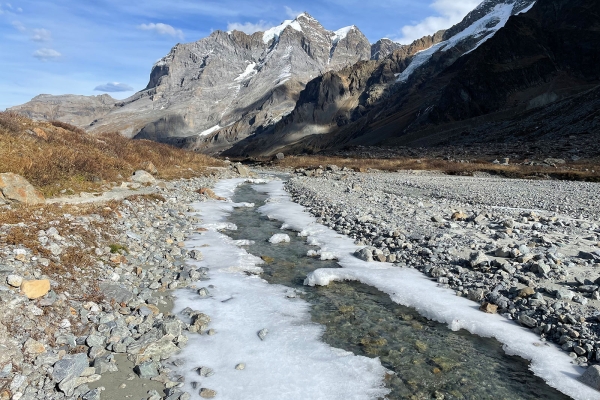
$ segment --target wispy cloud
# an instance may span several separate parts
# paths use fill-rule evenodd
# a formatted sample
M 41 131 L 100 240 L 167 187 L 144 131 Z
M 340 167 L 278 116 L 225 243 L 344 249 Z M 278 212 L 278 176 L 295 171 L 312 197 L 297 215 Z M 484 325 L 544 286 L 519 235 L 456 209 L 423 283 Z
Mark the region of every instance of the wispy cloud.
M 26 32 L 27 28 L 24 25 L 24 24 L 19 21 L 14 21 L 11 23 L 14 28 L 20 32 Z
M 402 43 L 409 43 L 424 36 L 432 34 L 442 29 L 446 29 L 459 22 L 472 10 L 482 1 L 480 0 L 463 0 L 459 1 L 453 0 L 435 0 L 429 7 L 434 10 L 437 14 L 428 17 L 413 25 L 405 25 L 401 30 L 401 36 L 395 39 Z
M 256 23 L 252 23 L 248 22 L 244 23 L 228 23 L 227 28 L 228 31 L 232 31 L 235 30 L 243 32 L 247 34 L 251 34 L 256 32 L 265 31 L 274 26 L 262 20 L 261 20 Z
M 51 40 L 51 33 L 49 30 L 45 29 L 34 29 L 33 31 L 33 35 L 31 36 L 31 40 L 38 42 L 47 42 Z
M 134 89 L 130 86 L 124 83 L 114 82 L 109 82 L 109 83 L 97 86 L 94 89 L 94 91 L 109 92 L 123 92 L 134 91 Z
M 60 56 L 61 58 L 61 53 L 53 49 L 45 48 L 44 48 L 36 50 L 33 54 L 33 58 L 34 57 L 41 61 L 46 61 L 58 59 Z
M 180 38 L 180 39 L 184 39 L 184 35 L 183 30 L 177 29 L 170 25 L 162 23 L 151 23 L 147 24 L 142 24 L 138 26 L 138 29 L 149 31 L 153 31 L 161 35 L 167 35 Z
M 284 6 L 286 14 L 290 19 L 294 19 L 300 15 L 301 13 L 302 15 L 302 11 L 298 11 L 293 9 L 288 6 Z

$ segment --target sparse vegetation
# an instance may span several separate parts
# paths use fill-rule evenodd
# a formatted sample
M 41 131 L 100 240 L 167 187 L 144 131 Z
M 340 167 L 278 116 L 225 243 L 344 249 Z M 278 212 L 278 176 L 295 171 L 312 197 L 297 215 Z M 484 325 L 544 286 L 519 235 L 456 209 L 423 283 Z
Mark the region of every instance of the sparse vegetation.
M 126 246 L 125 246 L 118 244 L 110 244 L 109 246 L 111 254 L 118 254 L 127 253 L 129 252 Z
M 316 168 L 320 166 L 325 167 L 331 164 L 365 172 L 371 169 L 386 171 L 409 170 L 437 170 L 452 175 L 472 175 L 476 172 L 484 172 L 510 178 L 541 179 L 555 179 L 600 182 L 600 165 L 591 161 L 570 162 L 564 165 L 559 165 L 555 167 L 538 165 L 525 165 L 518 163 L 507 165 L 493 164 L 486 160 L 473 160 L 463 163 L 445 160 L 438 158 L 393 158 L 387 159 L 330 157 L 326 156 L 290 156 L 276 162 L 276 166 L 287 168 Z
M 151 162 L 158 169 L 158 177 L 167 179 L 197 176 L 207 173 L 206 167 L 223 165 L 220 161 L 202 154 L 186 151 L 167 145 L 145 140 L 130 140 L 116 133 L 107 133 L 96 136 L 88 135 L 81 129 L 69 124 L 57 121 L 47 122 L 36 122 L 13 112 L 0 112 L 0 172 L 12 172 L 23 176 L 47 196 L 54 196 L 63 191 L 77 192 L 98 190 L 104 184 L 126 180 L 136 169 L 143 169 L 142 165 L 146 162 Z

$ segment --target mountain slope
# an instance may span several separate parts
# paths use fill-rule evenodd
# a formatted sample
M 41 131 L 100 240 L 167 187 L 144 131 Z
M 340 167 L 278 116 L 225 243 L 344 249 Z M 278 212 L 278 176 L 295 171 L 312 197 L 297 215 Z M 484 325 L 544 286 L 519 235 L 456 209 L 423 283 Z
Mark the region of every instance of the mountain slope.
M 459 24 L 443 33 L 443 41 L 407 60 L 397 56 L 399 51 L 373 65 L 361 63 L 337 72 L 331 72 L 310 82 L 302 94 L 295 110 L 273 128 L 240 143 L 227 153 L 233 155 L 269 155 L 281 150 L 292 151 L 312 151 L 356 144 L 432 145 L 447 142 L 453 135 L 466 136 L 480 124 L 511 119 L 516 130 L 518 118 L 526 118 L 523 111 L 556 102 L 590 89 L 600 82 L 597 66 L 600 44 L 598 3 L 590 0 L 539 0 L 534 5 L 532 1 L 488 0 L 483 3 Z M 332 98 L 326 98 L 325 93 L 340 93 Z

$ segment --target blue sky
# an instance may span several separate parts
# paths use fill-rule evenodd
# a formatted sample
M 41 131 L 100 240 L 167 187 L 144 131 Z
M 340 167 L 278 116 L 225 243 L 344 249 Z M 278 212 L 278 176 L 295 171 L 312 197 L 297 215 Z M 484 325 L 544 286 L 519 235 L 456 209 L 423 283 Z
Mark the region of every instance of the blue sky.
M 2 59 L 0 70 L 0 110 L 26 102 L 39 93 L 97 95 L 107 92 L 117 99 L 125 98 L 146 86 L 153 62 L 166 55 L 177 42 L 192 42 L 207 36 L 214 30 L 238 29 L 249 32 L 273 26 L 304 11 L 318 19 L 327 29 L 334 30 L 353 24 L 359 27 L 372 43 L 383 37 L 405 42 L 450 26 L 458 21 L 481 0 L 380 0 L 375 3 L 362 0 L 321 0 L 293 1 L 257 0 L 253 1 L 227 0 L 194 1 L 190 0 L 25 0 L 6 2 L 0 1 L 0 47 Z

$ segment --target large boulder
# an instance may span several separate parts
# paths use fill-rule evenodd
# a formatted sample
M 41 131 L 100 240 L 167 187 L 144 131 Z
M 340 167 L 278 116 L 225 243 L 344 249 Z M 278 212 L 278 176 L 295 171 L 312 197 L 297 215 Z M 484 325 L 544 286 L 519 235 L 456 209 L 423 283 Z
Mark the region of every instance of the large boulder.
M 2 173 L 0 176 L 0 192 L 3 198 L 7 200 L 30 205 L 41 204 L 45 203 L 45 199 L 41 192 L 34 188 L 26 179 L 19 175 L 12 173 Z
M 138 183 L 145 184 L 151 184 L 156 182 L 156 179 L 149 173 L 143 170 L 138 170 L 133 173 L 133 174 L 131 178 L 131 181 Z

